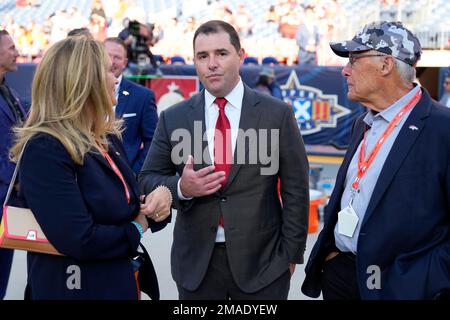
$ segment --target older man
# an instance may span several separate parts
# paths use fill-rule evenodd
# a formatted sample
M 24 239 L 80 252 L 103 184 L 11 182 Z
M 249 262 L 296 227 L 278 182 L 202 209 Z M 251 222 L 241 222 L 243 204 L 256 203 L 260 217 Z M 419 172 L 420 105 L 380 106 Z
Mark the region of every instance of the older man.
M 127 53 L 125 44 L 120 38 L 107 38 L 105 41 L 105 48 L 111 60 L 112 68 L 114 74 L 118 81 L 116 88 L 116 94 L 117 104 L 114 109 L 117 117 L 123 119 L 125 123 L 125 129 L 123 133 L 123 143 L 128 159 L 133 170 L 138 174 L 140 171 L 151 144 L 158 119 L 156 108 L 155 95 L 153 91 L 126 79 L 123 76 L 123 72 L 127 65 Z
M 25 121 L 26 112 L 21 103 L 17 94 L 9 86 L 4 79 L 7 72 L 12 72 L 17 70 L 16 60 L 19 54 L 11 37 L 8 32 L 4 30 L 0 30 L 0 135 L 1 139 L 0 148 L 0 200 L 3 205 L 7 191 L 15 166 L 9 159 L 9 149 L 12 145 L 13 135 L 12 128 L 17 125 L 21 124 Z M 13 254 L 13 250 L 4 249 L 0 249 L 0 299 L 3 299 L 6 292 Z M 2 214 L 0 211 L 0 219 Z
M 326 210 L 324 227 L 312 251 L 305 271 L 307 275 L 301 289 L 307 296 L 318 297 L 321 291 L 324 299 L 425 299 L 441 297 L 450 289 L 450 128 L 450 110 L 432 100 L 428 92 L 415 83 L 415 66 L 421 55 L 421 47 L 417 38 L 399 22 L 374 22 L 366 26 L 350 41 L 331 43 L 331 48 L 337 55 L 350 58 L 342 73 L 347 80 L 349 99 L 359 102 L 368 108 L 367 112 L 355 121 L 351 142 L 343 163 L 338 173 L 335 187 Z

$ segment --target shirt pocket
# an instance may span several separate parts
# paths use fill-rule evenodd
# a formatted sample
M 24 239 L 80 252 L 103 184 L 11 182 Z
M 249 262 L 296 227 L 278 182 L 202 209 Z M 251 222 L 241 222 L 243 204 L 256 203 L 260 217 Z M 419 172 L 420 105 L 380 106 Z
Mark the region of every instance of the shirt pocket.
M 135 113 L 124 113 L 122 117 L 122 118 L 126 119 L 127 118 L 131 118 L 136 117 L 137 114 Z

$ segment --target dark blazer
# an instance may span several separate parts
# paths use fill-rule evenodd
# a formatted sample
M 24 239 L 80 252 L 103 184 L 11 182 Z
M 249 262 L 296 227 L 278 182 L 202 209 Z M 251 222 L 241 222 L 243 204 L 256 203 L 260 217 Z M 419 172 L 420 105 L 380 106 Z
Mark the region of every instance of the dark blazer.
M 123 184 L 102 155 L 92 152 L 88 153 L 85 157 L 83 165 L 76 165 L 62 144 L 56 139 L 46 134 L 39 134 L 31 139 L 26 146 L 19 170 L 20 191 L 49 240 L 64 257 L 33 253 L 28 253 L 28 285 L 31 290 L 31 299 L 137 299 L 137 289 L 130 258 L 135 257 L 140 239 L 139 231 L 131 222 L 139 212 L 139 193 L 134 173 L 129 166 L 123 150 L 117 138 L 111 137 L 110 155 L 120 170 L 129 188 L 131 199 L 130 205 L 127 202 Z M 67 283 L 71 275 L 69 266 L 80 267 L 81 289 L 68 290 Z M 154 224 L 150 225 L 153 231 L 161 229 L 166 223 Z
M 116 116 L 123 119 L 125 123 L 125 129 L 122 135 L 124 148 L 132 168 L 137 174 L 140 171 L 151 144 L 153 136 L 158 120 L 154 92 L 149 89 L 123 78 L 120 85 L 120 89 L 118 99 L 118 103 L 116 107 Z
M 188 153 L 193 155 L 196 161 L 201 162 L 194 165 L 194 171 L 211 164 L 207 150 L 207 142 L 202 140 L 200 134 L 205 133 L 204 91 L 162 112 L 151 148 L 139 177 L 141 188 L 147 191 L 161 184 L 169 187 L 174 197 L 174 206 L 178 211 L 176 219 L 171 257 L 172 275 L 177 284 L 188 290 L 195 290 L 200 284 L 205 275 L 212 254 L 221 212 L 224 218 L 227 254 L 234 279 L 242 290 L 249 293 L 255 292 L 271 283 L 288 270 L 288 263 L 302 263 L 307 234 L 309 200 L 308 173 L 308 164 L 302 139 L 292 109 L 286 104 L 272 97 L 257 92 L 245 86 L 239 127 L 243 130 L 253 129 L 279 129 L 279 169 L 274 175 L 261 175 L 262 164 L 238 164 L 235 157 L 227 183 L 223 190 L 209 196 L 201 197 L 186 201 L 180 201 L 177 192 L 177 183 L 182 173 Z M 178 129 L 186 129 L 196 140 L 191 145 L 191 150 L 183 154 L 183 163 L 173 164 L 170 154 L 179 141 L 171 141 L 171 135 Z M 281 178 L 281 190 L 284 207 L 282 208 L 277 192 L 277 179 Z M 207 158 L 201 160 L 194 145 L 198 141 Z M 249 155 L 248 142 L 245 149 L 246 160 Z M 198 130 L 200 122 L 202 130 Z
M 0 93 L 0 142 L 0 198 L 1 204 L 3 204 L 11 178 L 13 174 L 15 166 L 16 165 L 9 160 L 9 151 L 12 145 L 13 135 L 12 128 L 17 125 L 15 117 L 7 103 Z M 18 94 L 10 88 L 12 94 L 18 103 L 19 107 L 24 115 L 26 115 L 27 111 L 20 101 Z
M 412 111 L 403 126 L 387 158 L 375 187 L 362 223 L 357 246 L 357 275 L 360 294 L 363 299 L 425 299 L 432 298 L 444 288 L 450 288 L 450 121 L 450 110 L 441 106 L 431 99 L 427 91 L 422 88 L 422 98 Z M 351 142 L 343 163 L 338 173 L 334 191 L 326 208 L 324 227 L 312 251 L 305 270 L 306 278 L 302 286 L 302 290 L 307 296 L 318 297 L 321 291 L 320 278 L 325 256 L 334 244 L 334 236 L 333 231 L 336 224 L 348 166 L 362 139 L 365 125 L 360 116 L 355 125 Z M 375 273 L 369 269 L 373 264 L 381 269 L 381 289 L 369 289 L 366 284 L 369 277 Z M 419 130 L 412 130 L 409 126 L 415 126 Z

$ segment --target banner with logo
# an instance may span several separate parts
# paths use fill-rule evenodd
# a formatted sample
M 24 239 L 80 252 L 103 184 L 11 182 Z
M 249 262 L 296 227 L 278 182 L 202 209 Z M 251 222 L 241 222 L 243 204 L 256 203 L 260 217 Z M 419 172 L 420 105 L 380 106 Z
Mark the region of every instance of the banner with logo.
M 342 68 L 336 67 L 308 67 L 306 66 L 293 68 L 289 70 L 285 69 L 277 70 L 276 77 L 282 91 L 284 101 L 293 107 L 298 125 L 301 130 L 304 140 L 306 144 L 331 145 L 342 147 L 346 147 L 349 143 L 353 121 L 367 109 L 358 103 L 350 101 L 347 97 L 348 90 L 345 78 L 341 74 Z
M 275 66 L 276 81 L 280 86 L 285 101 L 292 106 L 295 112 L 296 118 L 306 144 L 317 145 L 326 145 L 335 144 L 341 146 L 348 146 L 353 120 L 366 109 L 359 104 L 348 100 L 347 95 L 347 87 L 345 79 L 341 74 L 341 67 L 293 66 Z M 199 91 L 202 87 L 198 79 L 194 66 L 190 65 L 183 66 L 167 65 L 161 65 L 161 71 L 165 74 L 163 78 L 147 80 L 147 86 L 155 91 L 157 104 L 160 111 L 177 102 L 187 98 Z M 35 64 L 20 64 L 18 72 L 7 73 L 7 79 L 10 86 L 16 90 L 25 101 L 30 101 L 31 91 L 31 82 L 36 66 Z M 255 85 L 262 67 L 242 65 L 240 73 L 243 81 L 251 87 Z
M 303 66 L 294 67 L 278 66 L 275 68 L 276 81 L 280 87 L 283 95 L 284 101 L 293 107 L 298 124 L 306 144 L 333 145 L 344 147 L 348 145 L 350 137 L 352 124 L 355 118 L 366 109 L 359 104 L 348 100 L 347 95 L 347 88 L 345 79 L 341 74 L 341 67 L 325 67 Z M 147 82 L 147 86 L 155 91 L 158 108 L 158 112 L 192 95 L 202 87 L 197 77 L 193 66 L 185 66 L 181 68 L 174 66 L 166 66 L 162 70 L 166 74 L 163 78 L 153 79 Z M 251 87 L 255 85 L 262 67 L 258 66 L 241 66 L 241 76 L 244 82 Z
M 159 78 L 148 80 L 145 85 L 154 91 L 156 100 L 158 115 L 164 110 L 173 105 L 186 99 L 187 99 L 199 91 L 199 81 L 197 76 L 184 76 L 179 75 L 175 76 L 166 76 Z

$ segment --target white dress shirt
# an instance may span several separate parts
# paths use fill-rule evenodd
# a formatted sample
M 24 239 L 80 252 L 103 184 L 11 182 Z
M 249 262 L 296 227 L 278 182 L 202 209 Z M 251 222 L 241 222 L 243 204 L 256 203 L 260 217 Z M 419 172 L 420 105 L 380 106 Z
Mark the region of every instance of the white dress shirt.
M 239 125 L 241 113 L 243 97 L 244 95 L 244 87 L 241 78 L 238 83 L 230 93 L 224 97 L 227 101 L 225 108 L 225 113 L 230 123 L 232 148 L 233 156 L 235 151 L 237 137 L 239 130 Z M 214 163 L 214 134 L 219 113 L 219 108 L 214 102 L 216 97 L 205 89 L 204 93 L 205 97 L 205 124 L 208 143 L 208 149 L 212 163 Z M 225 242 L 225 235 L 224 230 L 220 225 L 216 237 L 216 242 Z M 180 187 L 181 178 L 178 182 L 178 195 L 181 200 L 189 200 L 193 198 L 187 198 L 182 195 Z
M 113 107 L 114 112 L 118 103 L 119 95 L 120 86 L 122 81 L 123 75 L 124 74 L 120 74 L 120 75 L 117 79 L 118 82 L 117 83 L 115 86 L 115 91 L 116 105 L 113 106 Z

